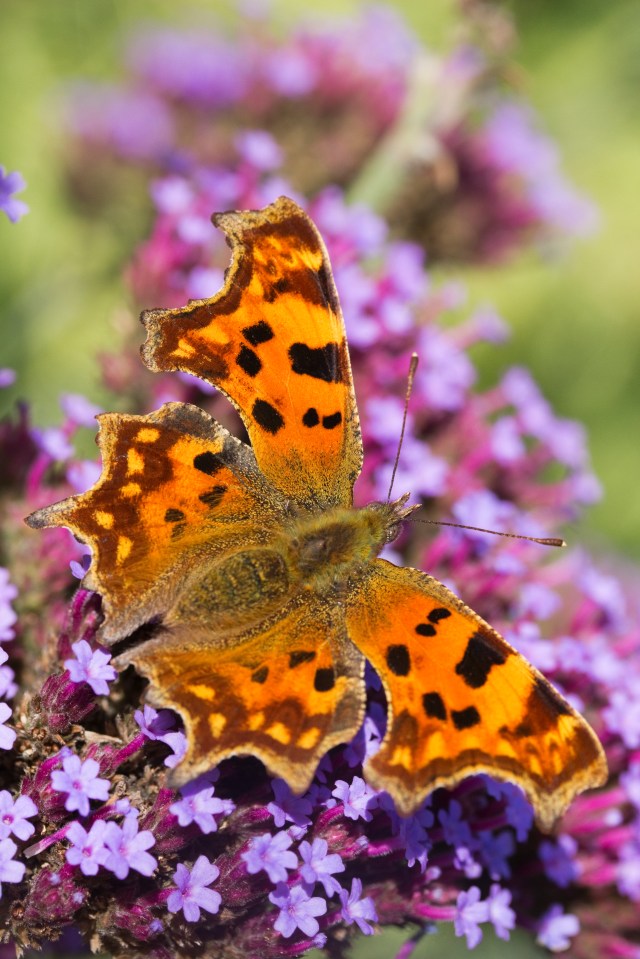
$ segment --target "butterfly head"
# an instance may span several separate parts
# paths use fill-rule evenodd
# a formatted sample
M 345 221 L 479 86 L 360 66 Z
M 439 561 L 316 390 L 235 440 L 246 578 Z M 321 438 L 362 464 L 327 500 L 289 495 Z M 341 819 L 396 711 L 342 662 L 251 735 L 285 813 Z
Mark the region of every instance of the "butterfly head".
M 384 536 L 380 544 L 380 548 L 385 545 L 392 542 L 400 535 L 405 521 L 412 513 L 421 508 L 420 504 L 405 505 L 412 494 L 406 493 L 394 501 L 378 502 L 371 503 L 366 509 L 378 516 L 381 523 Z

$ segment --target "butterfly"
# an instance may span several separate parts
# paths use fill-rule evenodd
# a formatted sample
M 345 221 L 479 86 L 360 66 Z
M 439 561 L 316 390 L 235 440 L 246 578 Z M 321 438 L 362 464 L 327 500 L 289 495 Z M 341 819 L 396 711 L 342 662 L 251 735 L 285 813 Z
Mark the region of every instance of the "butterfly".
M 30 514 L 30 527 L 65 526 L 91 547 L 92 561 L 83 584 L 101 594 L 105 616 L 100 638 L 110 646 L 152 621 L 152 634 L 116 658 L 119 668 L 130 664 L 149 681 L 147 700 L 179 712 L 189 745 L 171 780 L 178 786 L 231 755 L 253 755 L 299 794 L 308 788 L 319 762 L 331 747 L 348 742 L 360 729 L 366 708 L 365 664 L 368 660 L 382 682 L 388 709 L 387 730 L 378 752 L 366 761 L 364 776 L 374 788 L 388 791 L 401 815 L 412 814 L 432 790 L 480 772 L 520 785 L 532 803 L 540 826 L 548 830 L 578 792 L 605 782 L 608 767 L 593 730 L 543 676 L 457 596 L 428 574 L 377 558 L 384 546 L 395 539 L 410 511 L 406 498 L 353 508 L 353 487 L 361 469 L 363 452 L 344 323 L 325 245 L 312 220 L 285 196 L 263 210 L 219 213 L 212 220 L 225 233 L 233 255 L 221 291 L 210 299 L 191 301 L 183 308 L 143 312 L 147 336 L 141 355 L 151 371 L 187 371 L 218 387 L 239 410 L 251 443 L 243 443 L 198 407 L 172 402 L 147 415 L 99 415 L 102 474 L 91 490 Z

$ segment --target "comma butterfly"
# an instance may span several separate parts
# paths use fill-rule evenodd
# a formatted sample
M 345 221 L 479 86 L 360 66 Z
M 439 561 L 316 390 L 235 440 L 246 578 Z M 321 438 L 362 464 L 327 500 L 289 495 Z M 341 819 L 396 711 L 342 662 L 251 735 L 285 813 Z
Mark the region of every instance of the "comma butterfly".
M 188 742 L 187 754 L 172 776 L 177 786 L 231 755 L 253 754 L 299 794 L 308 787 L 321 757 L 333 746 L 350 740 L 362 724 L 365 705 L 364 667 L 367 659 L 382 681 L 388 704 L 388 728 L 380 750 L 368 760 L 364 775 L 372 786 L 389 791 L 400 814 L 412 814 L 430 791 L 480 771 L 519 784 L 532 802 L 540 826 L 548 829 L 579 791 L 604 783 L 607 770 L 602 748 L 588 724 L 531 665 L 461 600 L 430 575 L 376 558 L 385 544 L 395 539 L 408 513 L 407 496 L 354 509 L 351 492 L 362 465 L 362 446 L 344 325 L 326 249 L 314 224 L 292 200 L 283 197 L 261 211 L 219 213 L 213 220 L 226 234 L 233 254 L 222 291 L 210 299 L 193 301 L 183 308 L 143 312 L 147 335 L 142 357 L 151 371 L 186 370 L 221 389 L 237 408 L 252 442 L 248 447 L 196 406 L 173 402 L 148 415 L 105 414 L 99 417 L 103 472 L 92 489 L 28 516 L 30 527 L 66 526 L 91 547 L 93 559 L 84 584 L 102 594 L 105 617 L 101 638 L 110 645 L 151 620 L 158 622 L 151 637 L 118 657 L 117 665 L 131 664 L 149 680 L 148 698 L 155 706 L 175 709 L 184 720 Z

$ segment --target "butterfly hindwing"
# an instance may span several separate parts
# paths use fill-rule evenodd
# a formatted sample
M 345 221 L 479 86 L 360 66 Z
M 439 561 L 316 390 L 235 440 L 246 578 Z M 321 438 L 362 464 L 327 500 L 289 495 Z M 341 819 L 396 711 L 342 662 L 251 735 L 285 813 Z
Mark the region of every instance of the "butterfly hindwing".
M 324 243 L 313 223 L 294 202 L 284 196 L 262 211 L 218 214 L 213 220 L 226 234 L 233 253 L 223 289 L 211 299 L 193 302 L 181 309 L 147 311 L 142 315 L 148 334 L 142 357 L 152 370 L 181 370 L 194 374 L 220 388 L 240 410 L 262 473 L 279 491 L 301 503 L 326 506 L 351 504 L 353 484 L 361 469 L 362 449 L 344 323 Z
M 548 829 L 577 793 L 606 779 L 606 765 L 600 743 L 586 722 L 526 660 L 443 585 L 422 572 L 376 560 L 371 574 L 354 596 L 346 618 L 349 636 L 381 676 L 388 702 L 389 724 L 380 750 L 368 761 L 367 780 L 392 795 L 400 812 L 409 814 L 434 787 L 452 786 L 468 775 L 481 772 L 520 784 L 532 802 L 540 825 Z
M 146 698 L 156 706 L 173 708 L 184 718 L 188 744 L 187 755 L 173 775 L 177 785 L 218 763 L 227 756 L 249 754 L 260 758 L 272 773 L 285 779 L 296 793 L 306 790 L 323 755 L 335 744 L 347 741 L 356 733 L 362 721 L 364 709 L 364 657 L 344 638 L 344 625 L 337 617 L 328 615 L 327 606 L 310 596 L 305 604 L 295 601 L 259 627 L 235 636 L 178 624 L 119 658 L 118 666 L 131 664 L 151 681 Z

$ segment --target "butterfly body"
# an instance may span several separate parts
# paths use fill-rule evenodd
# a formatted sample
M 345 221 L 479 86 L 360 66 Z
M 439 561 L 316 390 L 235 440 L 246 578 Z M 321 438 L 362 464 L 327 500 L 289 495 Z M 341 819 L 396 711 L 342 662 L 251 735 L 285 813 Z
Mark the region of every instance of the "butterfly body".
M 31 527 L 65 525 L 91 546 L 92 562 L 84 583 L 103 594 L 103 641 L 112 644 L 151 620 L 158 622 L 152 637 L 118 656 L 118 666 L 132 665 L 149 680 L 148 701 L 176 710 L 183 717 L 188 743 L 186 757 L 171 775 L 178 785 L 230 755 L 253 754 L 299 793 L 307 788 L 323 755 L 333 746 L 350 741 L 361 725 L 366 705 L 365 661 L 379 674 L 387 701 L 387 728 L 380 749 L 365 763 L 365 776 L 375 787 L 389 791 L 402 815 L 412 813 L 430 791 L 481 771 L 520 784 L 533 803 L 539 823 L 548 829 L 577 793 L 606 779 L 606 762 L 596 735 L 568 702 L 489 625 L 439 582 L 425 573 L 377 559 L 383 546 L 394 539 L 411 509 L 404 498 L 354 509 L 352 495 L 363 457 L 344 325 L 326 251 L 315 226 L 293 201 L 281 198 L 263 211 L 224 213 L 213 218 L 228 236 L 233 255 L 223 288 L 215 297 L 176 309 L 142 314 L 148 333 L 142 356 L 152 370 L 182 370 L 202 376 L 227 394 L 243 418 L 252 446 L 242 443 L 197 407 L 173 402 L 146 416 L 104 415 L 99 418 L 104 471 L 93 489 L 30 515 Z

